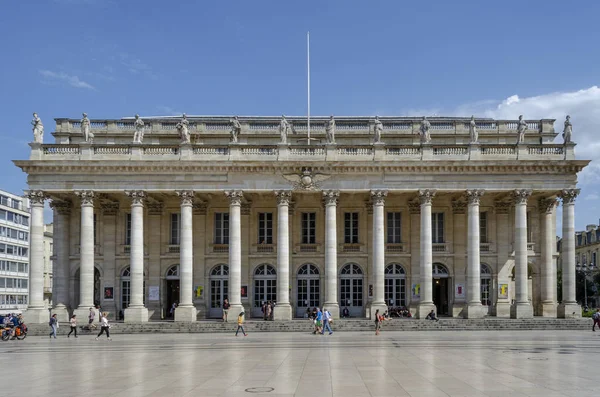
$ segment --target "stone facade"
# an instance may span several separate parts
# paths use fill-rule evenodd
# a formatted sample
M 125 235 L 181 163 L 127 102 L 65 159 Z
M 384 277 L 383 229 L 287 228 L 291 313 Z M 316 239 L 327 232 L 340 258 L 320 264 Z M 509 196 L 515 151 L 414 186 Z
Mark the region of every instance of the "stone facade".
M 571 317 L 574 308 L 575 250 L 568 249 L 568 271 L 563 276 L 564 300 L 559 307 L 556 298 L 555 206 L 559 196 L 563 203 L 563 231 L 573 229 L 577 174 L 589 162 L 574 159 L 574 143 L 555 145 L 554 120 L 530 120 L 523 142 L 517 144 L 517 121 L 477 119 L 478 141 L 471 143 L 469 118 L 429 118 L 430 142 L 421 143 L 421 119 L 381 117 L 380 140 L 373 144 L 374 118 L 335 118 L 335 143 L 325 143 L 325 117 L 311 120 L 312 137 L 317 139 L 306 144 L 306 118 L 287 117 L 294 133 L 282 145 L 278 118 L 240 116 L 232 144 L 230 118 L 188 116 L 191 143 L 181 143 L 176 118 L 144 118 L 142 143 L 131 143 L 135 127 L 132 119 L 91 121 L 94 143 L 85 142 L 77 120 L 56 119 L 55 144 L 32 143 L 31 159 L 14 162 L 27 173 L 31 196 L 49 198 L 54 209 L 54 310 L 65 320 L 70 310 L 85 312 L 96 302 L 110 312 L 123 314 L 130 323 L 170 317 L 172 303 L 180 303 L 174 314 L 175 322 L 221 316 L 221 303 L 226 296 L 231 304 L 230 317 L 241 311 L 260 318 L 262 301 L 277 301 L 274 317 L 279 320 L 303 315 L 307 307 L 326 306 L 336 318 L 346 306 L 354 317 L 371 317 L 372 311 L 390 306 L 408 306 L 420 318 L 432 309 L 443 315 L 477 318 L 486 315 L 521 318 L 535 315 Z M 32 222 L 43 222 L 43 207 L 32 206 Z

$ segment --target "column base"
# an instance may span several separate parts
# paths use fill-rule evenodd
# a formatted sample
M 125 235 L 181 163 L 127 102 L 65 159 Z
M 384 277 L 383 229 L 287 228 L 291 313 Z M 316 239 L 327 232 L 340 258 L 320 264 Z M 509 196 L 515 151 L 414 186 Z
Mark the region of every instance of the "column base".
M 174 320 L 176 322 L 193 322 L 197 321 L 197 311 L 194 305 L 184 306 L 180 305 L 175 309 Z
M 373 320 L 375 319 L 375 314 L 377 310 L 379 310 L 379 314 L 382 315 L 387 311 L 387 305 L 384 303 L 372 303 L 370 307 L 370 309 L 369 318 Z
M 91 306 L 81 306 L 79 307 L 73 311 L 73 314 L 76 315 L 77 321 L 78 319 L 78 324 L 83 325 L 89 324 L 88 323 L 88 319 L 90 311 L 91 310 L 89 310 Z M 99 322 L 99 312 L 98 310 L 94 308 L 95 315 L 94 320 L 95 323 Z M 112 320 L 114 320 L 117 318 L 113 315 Z
M 495 316 L 499 318 L 510 318 L 510 306 L 511 306 L 509 302 L 498 302 L 496 303 L 495 312 Z
M 557 316 L 557 305 L 554 303 L 542 303 L 541 308 L 541 313 L 542 317 L 552 318 L 556 318 Z
M 228 313 L 228 322 L 236 322 L 238 317 L 240 313 L 244 312 L 245 314 L 245 320 L 249 319 L 251 317 L 250 314 L 250 310 L 246 311 L 242 305 L 243 304 L 230 304 L 230 307 Z
M 510 312 L 510 316 L 512 319 L 533 318 L 533 306 L 529 303 L 516 303 L 511 305 Z
M 471 318 L 484 318 L 487 313 L 487 307 L 484 308 L 481 304 L 473 303 L 475 304 L 467 304 L 464 308 L 463 313 L 463 317 L 467 319 Z
M 576 303 L 562 303 L 558 306 L 557 313 L 559 318 L 581 318 L 581 306 Z
M 125 309 L 124 316 L 124 323 L 133 323 L 148 322 L 149 314 L 147 308 L 143 306 L 139 307 L 129 307 Z
M 436 311 L 436 306 L 432 303 L 420 303 L 417 307 L 416 309 L 415 316 L 417 319 L 425 319 L 427 316 L 431 311 L 432 310 Z M 436 316 L 437 318 L 437 314 L 436 312 Z
M 36 324 L 49 324 L 50 315 L 49 311 L 42 307 L 40 308 L 30 308 L 26 309 L 23 313 L 24 320 L 27 325 L 27 323 Z
M 57 314 L 57 316 L 59 323 L 62 322 L 66 322 L 70 321 L 69 312 L 66 306 L 62 305 L 58 305 L 51 309 L 51 314 Z
M 292 319 L 292 308 L 290 304 L 289 303 L 285 304 L 279 304 L 278 302 L 274 308 L 273 315 L 273 319 L 277 321 L 288 321 Z
M 340 313 L 339 306 L 337 302 L 333 302 L 329 303 L 326 302 L 322 307 L 326 309 L 330 312 L 333 319 L 339 319 L 340 317 Z

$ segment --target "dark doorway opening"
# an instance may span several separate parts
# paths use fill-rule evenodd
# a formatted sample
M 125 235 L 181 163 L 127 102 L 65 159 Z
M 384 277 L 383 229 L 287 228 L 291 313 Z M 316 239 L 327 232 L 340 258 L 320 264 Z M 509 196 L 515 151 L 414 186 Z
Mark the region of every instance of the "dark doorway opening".
M 433 300 L 438 316 L 443 315 L 448 315 L 449 313 L 448 291 L 449 279 L 447 278 L 439 278 L 433 280 L 433 285 L 432 290 L 433 294 Z
M 180 280 L 166 280 L 166 301 L 167 305 L 166 316 L 169 318 L 173 318 L 173 314 L 171 310 L 174 303 L 179 305 L 180 293 Z

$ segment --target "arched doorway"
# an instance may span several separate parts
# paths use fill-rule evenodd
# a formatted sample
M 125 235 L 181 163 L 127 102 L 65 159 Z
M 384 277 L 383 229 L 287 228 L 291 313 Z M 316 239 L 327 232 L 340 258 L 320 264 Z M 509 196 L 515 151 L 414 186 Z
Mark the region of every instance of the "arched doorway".
M 99 269 L 96 267 L 94 267 L 94 286 L 93 303 L 95 307 L 101 304 L 101 287 L 100 289 L 101 281 L 101 275 Z M 74 307 L 79 307 L 80 303 L 80 269 L 77 269 L 74 275 Z
M 481 286 L 481 302 L 483 306 L 487 307 L 487 312 L 491 314 L 492 306 L 492 273 L 490 267 L 486 264 L 481 264 L 480 284 Z
M 296 317 L 304 317 L 307 308 L 320 307 L 320 289 L 319 270 L 314 264 L 304 264 L 299 269 L 297 275 L 297 302 Z
M 268 264 L 261 264 L 255 269 L 254 276 L 254 299 L 252 313 L 252 317 L 263 317 L 262 308 L 262 303 L 270 301 L 275 302 L 276 300 L 277 275 L 274 267 Z
M 436 307 L 436 311 L 438 315 L 449 315 L 449 294 L 450 282 L 448 269 L 442 263 L 434 263 L 432 271 L 433 282 L 432 291 L 433 302 Z
M 179 304 L 180 294 L 179 292 L 180 288 L 179 263 L 168 268 L 165 275 L 165 287 L 166 309 L 166 317 L 173 317 L 175 312 L 170 312 L 174 304 Z
M 340 303 L 341 307 L 348 307 L 350 316 L 355 317 L 364 317 L 363 306 L 363 272 L 359 265 L 355 263 L 348 263 L 340 270 Z
M 128 265 L 121 273 L 121 304 L 119 310 L 124 313 L 126 308 L 130 305 L 131 287 L 131 277 L 130 268 Z
M 220 318 L 223 316 L 222 307 L 224 299 L 228 299 L 228 286 L 229 268 L 227 264 L 219 264 L 212 269 L 210 273 L 210 300 L 209 317 L 214 318 Z
M 385 277 L 384 292 L 386 305 L 394 307 L 406 307 L 406 274 L 404 269 L 399 263 L 391 263 L 385 269 Z

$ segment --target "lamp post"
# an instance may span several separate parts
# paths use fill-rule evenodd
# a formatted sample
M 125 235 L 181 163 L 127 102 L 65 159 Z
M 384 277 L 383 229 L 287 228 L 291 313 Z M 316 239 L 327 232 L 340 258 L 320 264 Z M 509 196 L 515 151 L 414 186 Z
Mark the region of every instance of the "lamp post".
M 584 295 L 585 305 L 586 311 L 588 306 L 587 295 L 587 280 L 588 276 L 595 272 L 596 268 L 595 264 L 594 263 L 586 264 L 579 264 L 579 262 L 576 266 L 576 270 L 582 272 L 584 275 Z

